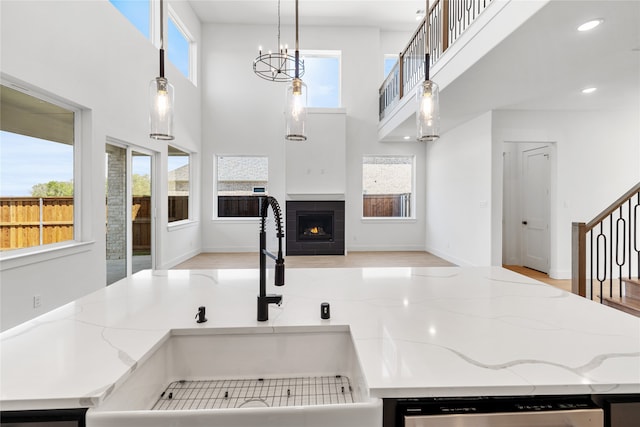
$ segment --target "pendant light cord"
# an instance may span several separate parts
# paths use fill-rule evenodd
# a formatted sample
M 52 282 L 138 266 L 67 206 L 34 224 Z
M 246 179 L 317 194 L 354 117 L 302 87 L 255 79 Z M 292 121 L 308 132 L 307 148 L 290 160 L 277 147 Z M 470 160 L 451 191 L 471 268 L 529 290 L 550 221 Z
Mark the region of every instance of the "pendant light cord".
M 295 78 L 298 79 L 299 77 L 299 48 L 298 25 L 298 0 L 296 0 L 295 3 Z
M 164 29 L 163 4 L 163 0 L 160 0 L 160 77 L 165 78 L 164 67 Z
M 425 81 L 428 81 L 430 78 L 430 65 L 429 44 L 430 21 L 429 10 L 429 1 L 427 0 L 425 18 Z

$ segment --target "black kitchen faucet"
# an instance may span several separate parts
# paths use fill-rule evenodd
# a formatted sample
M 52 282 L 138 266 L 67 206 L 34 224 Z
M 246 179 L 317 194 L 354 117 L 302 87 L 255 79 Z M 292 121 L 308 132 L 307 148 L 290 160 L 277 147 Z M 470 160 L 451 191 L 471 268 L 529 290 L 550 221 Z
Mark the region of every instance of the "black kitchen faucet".
M 259 294 L 257 298 L 257 321 L 268 321 L 268 308 L 269 304 L 275 304 L 280 305 L 282 302 L 282 295 L 270 294 L 266 294 L 266 257 L 268 256 L 275 260 L 275 271 L 274 286 L 284 286 L 284 259 L 282 255 L 282 241 L 284 234 L 282 227 L 282 216 L 279 204 L 275 198 L 270 196 L 261 197 L 260 210 L 261 224 L 259 237 L 260 243 L 260 273 Z M 270 205 L 274 213 L 278 242 L 278 252 L 276 257 L 266 249 L 266 232 L 265 225 L 269 207 Z

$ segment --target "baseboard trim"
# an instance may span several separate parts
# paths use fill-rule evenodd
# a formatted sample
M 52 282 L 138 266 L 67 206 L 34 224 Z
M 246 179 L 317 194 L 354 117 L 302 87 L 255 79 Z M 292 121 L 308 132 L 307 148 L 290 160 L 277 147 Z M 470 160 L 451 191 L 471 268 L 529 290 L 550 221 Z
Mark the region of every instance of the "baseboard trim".
M 572 278 L 571 275 L 571 271 L 551 269 L 548 274 L 548 275 L 551 279 L 564 280 L 568 280 Z
M 475 267 L 477 266 L 464 260 L 451 255 L 451 254 L 446 253 L 434 248 L 427 247 L 426 250 L 428 252 L 460 267 Z
M 422 252 L 426 252 L 424 246 L 416 245 L 399 245 L 395 246 L 391 245 L 349 245 L 346 247 L 346 251 L 355 252 L 386 252 L 384 251 L 392 252 L 399 251 Z
M 203 251 L 197 250 L 189 251 L 189 252 L 164 263 L 157 268 L 163 270 L 170 269 L 183 262 L 195 256 L 199 255 Z

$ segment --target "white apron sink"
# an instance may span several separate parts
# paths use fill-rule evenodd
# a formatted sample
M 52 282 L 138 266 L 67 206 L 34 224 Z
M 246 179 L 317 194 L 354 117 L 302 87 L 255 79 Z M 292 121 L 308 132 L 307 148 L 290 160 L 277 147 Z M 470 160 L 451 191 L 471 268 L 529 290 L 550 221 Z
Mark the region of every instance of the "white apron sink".
M 176 330 L 99 406 L 87 412 L 87 427 L 203 426 L 219 427 L 318 427 L 322 426 L 345 427 L 373 427 L 382 425 L 382 401 L 369 396 L 349 331 L 344 327 L 325 328 L 282 328 L 276 331 L 270 328 L 248 331 L 230 329 L 222 330 Z

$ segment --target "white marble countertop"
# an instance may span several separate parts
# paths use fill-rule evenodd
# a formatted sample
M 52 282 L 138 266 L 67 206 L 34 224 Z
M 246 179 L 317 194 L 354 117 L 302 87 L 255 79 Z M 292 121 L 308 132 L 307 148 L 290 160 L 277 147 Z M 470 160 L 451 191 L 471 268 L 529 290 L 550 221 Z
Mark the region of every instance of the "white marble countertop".
M 283 305 L 270 307 L 269 322 L 256 321 L 258 270 L 197 270 L 145 271 L 0 334 L 0 402 L 3 410 L 88 407 L 97 405 L 134 370 L 173 329 L 236 328 L 253 331 L 262 328 L 295 327 L 301 330 L 329 325 L 349 326 L 372 397 L 395 397 L 612 393 L 640 393 L 640 319 L 562 291 L 498 267 L 474 268 L 415 268 L 287 269 L 285 287 L 274 288 L 268 279 L 268 292 L 284 294 Z M 208 323 L 197 324 L 194 318 L 199 305 L 207 306 Z M 331 320 L 320 320 L 320 302 L 331 303 Z

